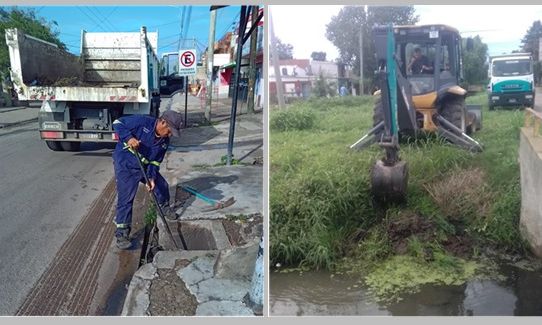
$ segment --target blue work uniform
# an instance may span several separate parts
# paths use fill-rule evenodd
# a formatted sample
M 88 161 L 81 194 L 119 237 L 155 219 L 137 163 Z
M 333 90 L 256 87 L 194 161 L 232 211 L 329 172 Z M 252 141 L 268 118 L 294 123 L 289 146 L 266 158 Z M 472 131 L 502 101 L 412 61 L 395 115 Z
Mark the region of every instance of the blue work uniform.
M 121 117 L 113 122 L 113 128 L 119 137 L 119 141 L 116 146 L 113 156 L 117 192 L 118 198 L 115 222 L 117 229 L 116 234 L 118 235 L 127 230 L 130 231 L 132 220 L 132 207 L 139 183 L 145 183 L 144 177 L 141 171 L 134 152 L 128 148 L 127 143 L 130 138 L 135 138 L 140 141 L 138 151 L 147 175 L 149 179 L 153 179 L 155 183 L 155 193 L 159 204 L 168 204 L 170 199 L 169 194 L 169 186 L 167 182 L 159 173 L 159 167 L 166 153 L 169 143 L 169 137 L 161 138 L 156 135 L 155 130 L 158 119 L 145 115 L 130 115 L 132 116 Z

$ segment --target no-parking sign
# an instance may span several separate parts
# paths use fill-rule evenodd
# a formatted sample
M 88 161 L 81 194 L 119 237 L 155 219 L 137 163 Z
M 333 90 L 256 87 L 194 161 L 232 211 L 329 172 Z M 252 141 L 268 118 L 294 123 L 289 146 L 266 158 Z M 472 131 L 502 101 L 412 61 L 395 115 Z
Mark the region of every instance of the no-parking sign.
M 182 76 L 186 76 L 195 75 L 196 73 L 196 65 L 197 67 L 196 58 L 196 50 L 194 49 L 190 49 L 188 50 L 181 50 L 179 54 L 179 75 Z

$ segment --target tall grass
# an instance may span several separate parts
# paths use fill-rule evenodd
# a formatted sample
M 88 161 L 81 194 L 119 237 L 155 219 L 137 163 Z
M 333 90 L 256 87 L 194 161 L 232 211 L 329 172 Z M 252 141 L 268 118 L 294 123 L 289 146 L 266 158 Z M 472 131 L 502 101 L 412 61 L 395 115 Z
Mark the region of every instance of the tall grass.
M 360 152 L 347 148 L 372 127 L 372 97 L 346 97 L 315 99 L 294 104 L 282 111 L 271 110 L 270 159 L 270 257 L 272 262 L 292 266 L 307 266 L 313 268 L 334 268 L 343 257 L 357 255 L 360 251 L 376 263 L 393 254 L 385 244 L 387 240 L 382 224 L 397 217 L 403 211 L 413 211 L 429 219 L 437 226 L 436 247 L 440 247 L 439 240 L 443 240 L 459 231 L 446 206 L 440 204 L 427 190 L 461 170 L 480 170 L 484 175 L 480 189 L 492 192 L 484 196 L 489 202 L 484 202 L 485 216 L 476 217 L 477 209 L 469 208 L 468 204 L 477 204 L 478 200 L 460 202 L 455 205 L 459 211 L 466 211 L 461 228 L 474 236 L 476 245 L 486 245 L 519 252 L 523 247 L 518 230 L 520 199 L 517 153 L 522 114 L 514 110 L 488 111 L 485 93 L 468 99 L 469 103 L 482 104 L 484 112 L 483 129 L 474 136 L 486 146 L 484 152 L 477 154 L 470 153 L 433 136 L 422 137 L 401 145 L 400 157 L 408 162 L 410 175 L 407 204 L 382 211 L 373 207 L 369 190 L 369 175 L 371 167 L 383 154 L 377 145 Z M 418 242 L 412 241 L 411 252 L 419 252 Z M 287 116 L 295 116 L 295 124 L 286 120 Z M 305 115 L 310 122 L 303 121 Z

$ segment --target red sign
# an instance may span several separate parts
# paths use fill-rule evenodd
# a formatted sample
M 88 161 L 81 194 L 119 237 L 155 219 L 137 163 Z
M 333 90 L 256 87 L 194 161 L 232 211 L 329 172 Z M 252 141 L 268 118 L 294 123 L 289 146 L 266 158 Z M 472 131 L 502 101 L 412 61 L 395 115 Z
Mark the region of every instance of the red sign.
M 195 55 L 194 53 L 190 51 L 185 51 L 181 56 L 180 60 L 182 65 L 187 68 L 192 66 L 196 61 Z

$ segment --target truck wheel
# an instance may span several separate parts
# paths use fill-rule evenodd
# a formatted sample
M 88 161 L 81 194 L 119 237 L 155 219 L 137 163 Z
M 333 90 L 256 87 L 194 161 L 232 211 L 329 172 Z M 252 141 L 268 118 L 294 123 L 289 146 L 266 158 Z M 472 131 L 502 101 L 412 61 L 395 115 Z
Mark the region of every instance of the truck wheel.
M 442 109 L 440 114 L 447 120 L 457 127 L 463 132 L 467 132 L 466 121 L 466 116 L 465 99 L 462 97 L 457 97 L 453 98 L 448 98 L 443 104 Z
M 63 149 L 60 142 L 58 141 L 46 141 L 46 144 L 49 149 L 53 151 L 62 151 Z
M 62 149 L 66 151 L 79 151 L 81 142 L 62 141 L 61 144 Z

